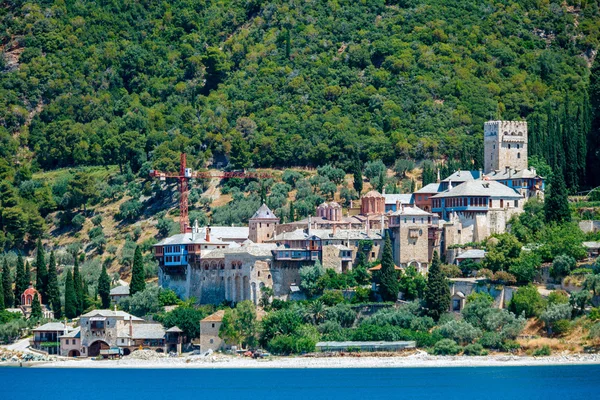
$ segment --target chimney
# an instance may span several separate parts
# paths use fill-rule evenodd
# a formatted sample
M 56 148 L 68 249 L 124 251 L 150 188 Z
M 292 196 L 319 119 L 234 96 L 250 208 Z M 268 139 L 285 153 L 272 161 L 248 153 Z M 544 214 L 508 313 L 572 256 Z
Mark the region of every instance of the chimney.
M 440 183 L 441 180 L 440 175 L 440 170 L 438 167 L 437 172 L 437 183 Z
M 310 214 L 308 217 L 308 227 L 307 232 L 308 236 L 311 236 L 311 231 L 312 219 Z
M 132 317 L 130 314 L 129 319 L 129 331 L 130 339 L 134 338 L 133 337 L 133 326 Z
M 460 177 L 461 172 L 460 168 L 457 172 L 457 176 Z
M 367 215 L 366 224 L 366 235 L 369 236 L 370 227 L 369 216 L 370 215 Z
M 396 211 L 400 211 L 401 203 L 399 200 L 396 200 Z
M 448 190 L 451 190 L 452 188 L 452 182 L 450 179 L 448 182 Z
M 117 310 L 117 306 L 115 302 L 114 307 L 114 311 L 116 314 Z
M 479 179 L 483 179 L 483 173 L 481 168 L 479 168 Z
M 210 226 L 207 226 L 206 229 L 206 233 L 205 240 L 206 242 L 210 242 L 210 236 L 211 230 Z
M 508 169 L 509 177 L 510 178 L 512 178 L 512 168 L 510 168 Z
M 533 167 L 531 167 L 531 171 L 535 177 L 536 174 L 536 169 Z
M 505 174 L 509 172 L 510 170 L 510 166 L 505 166 Z
M 385 229 L 384 216 L 382 213 L 381 218 L 381 233 L 382 239 L 385 235 Z
M 351 198 L 350 203 L 350 207 L 348 208 L 352 209 L 353 207 L 353 201 Z
M 335 236 L 336 232 L 337 225 L 335 222 L 332 227 L 333 231 L 333 236 Z

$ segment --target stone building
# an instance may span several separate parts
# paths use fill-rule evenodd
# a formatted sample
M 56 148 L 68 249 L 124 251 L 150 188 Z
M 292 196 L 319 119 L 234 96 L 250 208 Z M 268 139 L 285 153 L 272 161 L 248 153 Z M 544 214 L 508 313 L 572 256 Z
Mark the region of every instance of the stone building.
M 81 356 L 81 330 L 79 326 L 73 330 L 67 332 L 60 337 L 60 355 L 68 357 L 77 357 Z
M 101 310 L 93 310 L 81 316 L 79 320 L 81 344 L 80 354 L 87 357 L 123 355 L 128 355 L 133 351 L 140 348 L 155 350 L 159 352 L 165 352 L 165 331 L 161 324 L 146 321 L 123 311 Z
M 414 266 L 416 270 L 424 274 L 426 273 L 431 259 L 430 252 L 430 246 L 434 245 L 432 241 L 435 237 L 434 235 L 438 220 L 436 216 L 417 207 L 402 207 L 401 209 L 390 214 L 389 228 L 395 264 L 402 267 Z M 430 236 L 430 229 L 433 231 Z
M 276 226 L 280 221 L 269 208 L 266 204 L 262 204 L 262 205 L 249 220 L 249 239 L 255 243 L 262 243 L 268 241 L 273 238 L 275 234 Z
M 219 336 L 219 332 L 225 311 L 223 310 L 218 310 L 218 311 L 208 316 L 200 321 L 200 351 L 205 352 L 209 350 L 216 351 L 224 349 L 225 345 L 224 341 Z
M 34 349 L 46 352 L 49 354 L 61 354 L 60 346 L 61 342 L 60 337 L 74 330 L 73 328 L 61 322 L 49 322 L 32 330 L 34 336 L 30 340 L 30 346 Z
M 507 167 L 518 170 L 526 170 L 528 166 L 527 148 L 528 142 L 527 121 L 489 121 L 484 124 L 484 172 L 488 174 L 494 171 L 501 170 Z
M 361 198 L 361 214 L 366 216 L 367 215 L 375 214 L 378 215 L 385 213 L 385 196 L 375 190 L 372 190 L 367 193 Z

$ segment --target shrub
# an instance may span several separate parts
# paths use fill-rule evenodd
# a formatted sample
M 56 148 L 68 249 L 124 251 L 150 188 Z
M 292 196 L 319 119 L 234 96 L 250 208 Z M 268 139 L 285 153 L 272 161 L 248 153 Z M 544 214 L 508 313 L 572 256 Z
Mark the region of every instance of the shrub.
M 590 268 L 577 268 L 573 270 L 572 270 L 570 274 L 570 275 L 579 276 L 583 276 L 588 275 L 593 273 L 593 270 Z
M 553 260 L 552 265 L 550 272 L 553 277 L 557 278 L 562 277 L 570 274 L 570 273 L 576 266 L 576 262 L 575 258 L 564 254 L 559 255 Z
M 553 331 L 556 335 L 560 336 L 564 336 L 568 334 L 571 331 L 572 325 L 571 321 L 566 319 L 562 319 L 555 322 L 554 321 L 553 327 Z
M 496 271 L 493 276 L 492 281 L 495 282 L 508 285 L 515 284 L 517 281 L 516 277 L 510 273 L 503 271 Z
M 470 323 L 460 320 L 462 321 L 451 321 L 441 326 L 439 329 L 440 334 L 444 337 L 458 342 L 461 344 L 465 344 L 472 343 L 476 338 L 480 337 L 482 333 L 480 329 L 473 327 Z
M 79 214 L 76 214 L 71 220 L 71 224 L 76 231 L 77 231 L 81 230 L 85 222 L 85 218 L 83 215 Z
M 294 350 L 294 340 L 291 336 L 287 335 L 282 335 L 275 337 L 268 342 L 267 346 L 267 350 L 274 354 L 287 355 L 291 354 Z
M 433 354 L 438 355 L 455 355 L 461 352 L 462 348 L 453 340 L 449 339 L 442 339 L 435 344 L 433 350 Z
M 519 288 L 511 300 L 509 306 L 509 310 L 518 315 L 524 314 L 528 318 L 539 315 L 545 307 L 545 303 L 535 286 L 531 284 L 520 288 Z
M 590 339 L 599 339 L 600 337 L 600 322 L 596 322 L 590 329 L 589 336 Z
M 103 219 L 102 215 L 95 215 L 91 220 L 94 226 L 100 226 L 103 220 Z
M 344 297 L 341 291 L 339 290 L 325 290 L 323 294 L 320 298 L 323 303 L 328 306 L 333 306 L 337 304 L 345 302 L 344 301 Z
M 595 321 L 600 320 L 600 307 L 596 307 L 591 309 L 589 314 L 588 317 L 590 320 Z
M 547 345 L 545 345 L 541 347 L 534 350 L 532 354 L 532 356 L 537 357 L 546 356 L 550 356 L 551 354 L 551 350 L 549 346 Z
M 445 264 L 440 267 L 443 274 L 448 278 L 457 278 L 462 276 L 462 270 L 457 266 L 455 265 Z
M 352 308 L 348 305 L 344 304 L 339 304 L 335 306 L 328 308 L 325 313 L 325 321 L 334 321 L 338 323 L 343 327 L 347 328 L 352 326 L 356 318 L 356 314 Z
M 513 340 L 508 340 L 504 342 L 503 341 L 501 348 L 502 351 L 509 352 L 514 352 L 520 349 L 521 347 L 519 343 Z
M 476 277 L 483 277 L 490 280 L 493 278 L 494 274 L 492 270 L 485 268 L 483 268 L 479 270 L 478 269 Z
M 473 356 L 483 356 L 488 354 L 488 352 L 484 349 L 482 345 L 478 343 L 474 343 L 476 344 L 471 344 L 467 345 L 464 349 L 464 355 Z
M 571 304 L 550 304 L 544 312 L 540 315 L 540 319 L 541 319 L 545 322 L 547 329 L 549 333 L 553 332 L 558 334 L 558 332 L 555 332 L 555 323 L 559 321 L 570 320 L 573 310 Z M 564 329 L 564 322 L 563 324 L 562 324 Z
M 569 302 L 569 297 L 566 291 L 562 290 L 557 290 L 553 291 L 548 295 L 547 300 L 549 304 L 568 304 Z
M 479 340 L 478 343 L 484 347 L 490 349 L 500 349 L 502 346 L 502 337 L 500 333 L 494 332 L 484 332 L 482 336 Z

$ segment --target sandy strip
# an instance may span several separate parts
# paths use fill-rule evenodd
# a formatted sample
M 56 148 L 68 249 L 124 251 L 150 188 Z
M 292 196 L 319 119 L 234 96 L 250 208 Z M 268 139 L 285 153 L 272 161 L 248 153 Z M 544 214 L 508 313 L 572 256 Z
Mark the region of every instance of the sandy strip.
M 206 357 L 196 356 L 172 358 L 168 357 L 146 360 L 134 359 L 127 357 L 120 360 L 93 360 L 89 359 L 71 360 L 64 360 L 40 364 L 34 367 L 73 368 L 197 368 L 201 369 L 248 368 L 397 368 L 434 367 L 533 366 L 560 365 L 600 364 L 600 355 L 592 354 L 570 355 L 562 355 L 546 357 L 536 357 L 505 355 L 496 355 L 472 357 L 464 356 L 432 356 L 425 353 L 418 353 L 406 356 L 384 357 L 361 356 L 327 357 L 276 357 L 260 360 L 233 356 L 215 355 Z

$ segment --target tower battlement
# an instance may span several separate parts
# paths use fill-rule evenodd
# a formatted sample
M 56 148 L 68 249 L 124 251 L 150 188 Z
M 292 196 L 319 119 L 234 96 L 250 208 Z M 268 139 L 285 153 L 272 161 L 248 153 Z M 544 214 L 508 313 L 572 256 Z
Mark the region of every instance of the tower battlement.
M 522 170 L 527 168 L 527 146 L 528 142 L 527 121 L 489 121 L 484 124 L 484 172 L 489 173 L 495 170 L 502 170 L 508 167 L 518 170 Z

